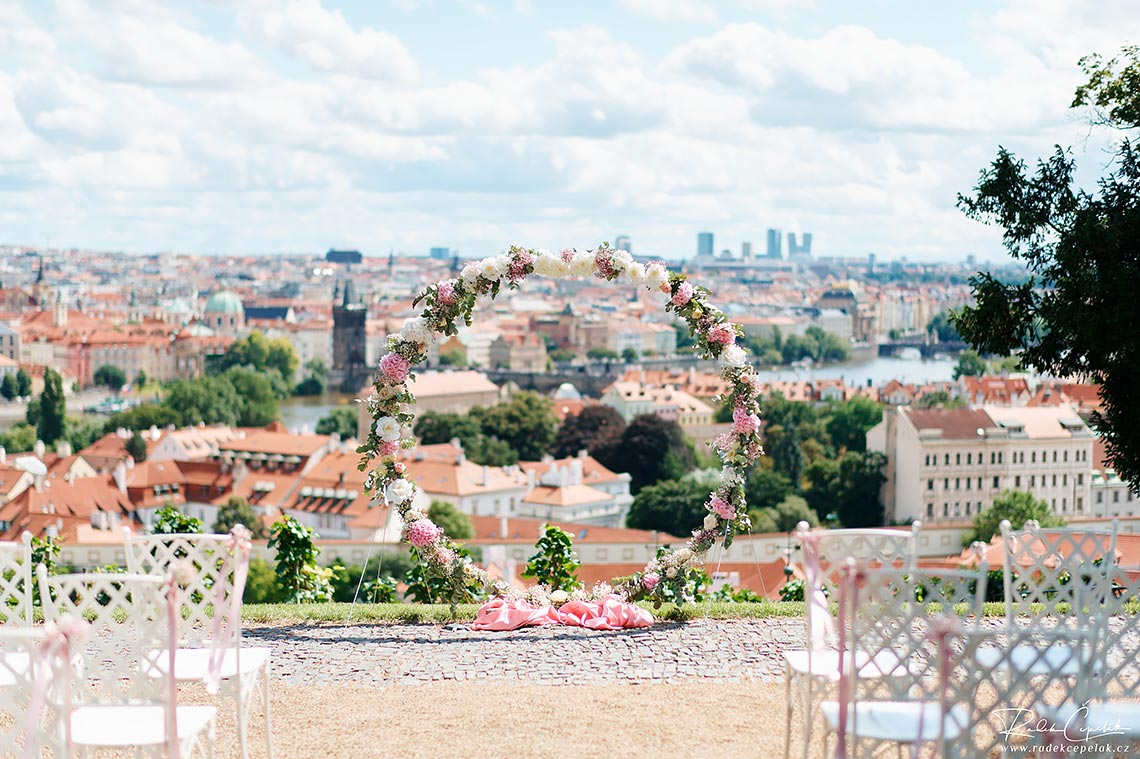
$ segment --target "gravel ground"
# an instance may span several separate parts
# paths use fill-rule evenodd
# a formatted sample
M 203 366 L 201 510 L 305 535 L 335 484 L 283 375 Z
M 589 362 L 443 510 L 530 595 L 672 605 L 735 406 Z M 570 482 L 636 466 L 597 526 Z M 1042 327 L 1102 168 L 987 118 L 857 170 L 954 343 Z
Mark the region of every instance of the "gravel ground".
M 284 684 L 328 685 L 339 684 L 409 685 L 448 681 L 532 685 L 775 681 L 783 678 L 781 651 L 803 645 L 803 622 L 797 618 L 745 621 L 697 620 L 682 624 L 659 623 L 645 630 L 602 632 L 562 626 L 523 629 L 511 632 L 477 632 L 460 625 L 454 628 L 418 625 L 334 625 L 246 627 L 243 632 L 250 644 L 272 647 L 274 680 Z

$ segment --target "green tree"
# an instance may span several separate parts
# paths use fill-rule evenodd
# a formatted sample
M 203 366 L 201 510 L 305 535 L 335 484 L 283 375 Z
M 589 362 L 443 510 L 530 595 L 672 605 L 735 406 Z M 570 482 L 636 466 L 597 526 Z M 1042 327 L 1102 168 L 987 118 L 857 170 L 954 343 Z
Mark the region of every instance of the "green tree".
M 626 363 L 636 363 L 639 359 L 639 355 L 637 351 L 629 347 L 627 347 L 622 350 L 621 355 L 622 360 Z
M 65 438 L 69 443 L 73 451 L 81 451 L 95 442 L 103 433 L 103 424 L 96 419 L 86 416 L 72 416 L 67 417 L 66 423 Z
M 681 480 L 664 480 L 640 489 L 635 497 L 627 518 L 627 526 L 635 529 L 656 530 L 673 536 L 687 536 L 691 530 L 702 522 L 707 511 L 705 505 L 711 490 L 705 483 L 698 480 L 685 479 Z
M 987 363 L 975 350 L 964 350 L 960 355 L 953 373 L 953 379 L 957 380 L 964 376 L 983 376 L 987 370 Z
M 852 399 L 833 404 L 829 411 L 826 428 L 832 443 L 837 449 L 863 452 L 866 448 L 866 433 L 882 420 L 882 405 L 863 395 L 855 395 Z
M 93 384 L 105 387 L 117 391 L 127 384 L 127 378 L 125 372 L 119 367 L 112 365 L 103 365 L 97 369 L 93 375 Z
M 147 457 L 147 444 L 145 439 L 136 431 L 128 439 L 124 445 L 125 451 L 136 463 L 141 463 L 145 461 Z
M 967 546 L 976 541 L 988 542 L 1000 532 L 1000 523 L 1004 520 L 1009 520 L 1013 529 L 1022 529 L 1028 520 L 1035 520 L 1043 527 L 1059 527 L 1065 524 L 1063 519 L 1053 513 L 1045 501 L 1023 491 L 1005 490 L 995 498 L 991 506 L 981 511 L 975 516 L 972 529 L 963 538 L 963 545 Z
M 950 312 L 946 311 L 942 311 L 935 315 L 931 320 L 927 327 L 927 332 L 936 336 L 939 342 L 956 341 L 961 339 L 959 334 L 952 321 Z
M 1135 378 L 1140 370 L 1140 341 L 1121 338 L 1132 333 L 1140 318 L 1140 301 L 1134 296 L 1140 287 L 1140 251 L 1135 244 L 1140 223 L 1140 154 L 1127 135 L 1140 127 L 1140 49 L 1130 45 L 1109 61 L 1092 54 L 1079 63 L 1087 79 L 1076 91 L 1072 107 L 1090 107 L 1093 123 L 1114 129 L 1115 155 L 1106 162 L 1111 168 L 1091 191 L 1080 187 L 1074 176 L 1076 165 L 1069 152 L 1059 147 L 1033 170 L 1003 147 L 981 176 L 971 196 L 959 196 L 959 207 L 972 219 L 1000 225 L 1007 253 L 1025 264 L 1031 276 L 1024 283 L 1007 283 L 986 272 L 970 279 L 976 305 L 962 309 L 953 321 L 965 340 L 982 352 L 1019 356 L 1022 364 L 1055 376 L 1084 376 L 1099 384 L 1103 411 L 1093 415 L 1093 423 L 1105 441 L 1109 465 L 1136 489 L 1140 488 L 1140 403 Z
M 25 411 L 25 422 L 34 427 L 38 427 L 41 416 L 41 402 L 39 398 L 32 398 L 27 403 Z
M 466 356 L 463 351 L 457 349 L 441 353 L 439 357 L 440 366 L 462 367 L 466 366 L 467 362 Z
M 443 529 L 445 535 L 452 540 L 467 540 L 474 537 L 475 532 L 470 520 L 467 515 L 457 509 L 453 504 L 444 501 L 432 500 L 427 516 L 438 526 Z
M 603 347 L 593 347 L 587 350 L 587 358 L 594 360 L 603 360 L 607 361 L 620 359 L 620 355 L 615 351 L 609 348 Z
M 173 504 L 168 502 L 161 508 L 156 510 L 151 528 L 152 534 L 200 534 L 204 532 L 204 527 L 201 520 L 187 515 L 182 512 Z
M 9 372 L 4 375 L 3 380 L 0 380 L 0 396 L 9 401 L 13 400 L 18 394 L 17 382 L 14 373 Z
M 570 591 L 579 586 L 577 572 L 581 565 L 574 553 L 571 534 L 556 526 L 547 524 L 544 528 L 544 532 L 536 544 L 537 551 L 529 559 L 522 576 L 534 580 L 552 590 Z
M 610 445 L 621 436 L 626 427 L 625 421 L 615 409 L 605 404 L 595 404 L 584 407 L 578 414 L 567 417 L 558 429 L 553 448 L 554 456 L 559 458 L 577 455 L 579 451 L 585 450 L 592 453 L 602 447 Z
M 408 552 L 403 550 L 378 552 L 369 559 L 366 566 L 355 565 L 341 566 L 342 562 L 338 559 L 333 562 L 337 568 L 332 579 L 333 591 L 333 600 L 337 602 L 351 602 L 355 599 L 368 603 L 388 603 L 396 601 L 396 578 L 403 578 L 412 567 L 412 560 Z
M 300 396 L 315 396 L 322 395 L 326 390 L 328 371 L 328 367 L 322 359 L 316 357 L 305 363 L 306 377 L 293 388 L 293 395 Z
M 139 388 L 144 388 L 147 384 L 149 380 L 148 376 L 143 370 L 139 370 L 135 378 L 134 384 Z
M 782 502 L 793 493 L 793 486 L 791 481 L 785 476 L 771 469 L 756 467 L 749 473 L 745 485 L 745 493 L 746 501 L 750 509 L 761 509 L 774 507 Z
M 273 564 L 266 560 L 255 556 L 250 559 L 248 574 L 243 595 L 243 602 L 248 604 L 279 603 L 284 601 L 282 591 L 278 585 Z
M 966 406 L 964 399 L 951 397 L 950 392 L 943 390 L 937 390 L 920 396 L 915 403 L 915 407 L 921 409 L 944 408 L 948 409 L 963 408 Z
M 261 331 L 255 330 L 245 337 L 232 343 L 226 351 L 213 365 L 214 370 L 219 373 L 223 372 L 234 366 L 244 366 L 260 371 L 265 371 L 270 353 L 270 342 Z
M 142 404 L 131 409 L 112 415 L 103 427 L 104 434 L 114 432 L 119 429 L 136 430 L 148 430 L 152 427 L 164 428 L 173 425 L 177 426 L 183 421 L 180 413 L 167 405 L 150 403 L 152 404 Z
M 695 467 L 695 456 L 677 423 L 651 414 L 635 416 L 618 439 L 612 444 L 598 448 L 593 454 L 603 465 L 617 472 L 628 472 L 631 477 L 631 490 L 635 495 L 644 487 L 665 479 L 677 479 Z
M 43 391 L 40 396 L 40 410 L 37 431 L 40 440 L 49 446 L 65 435 L 66 423 L 66 403 L 61 375 L 50 367 L 45 370 Z
M 286 337 L 280 337 L 269 341 L 268 352 L 263 370 L 276 370 L 287 382 L 293 380 L 300 364 L 299 358 L 291 342 Z
M 479 421 L 471 416 L 452 413 L 442 413 L 429 410 L 418 416 L 414 426 L 414 433 L 422 444 L 429 445 L 449 442 L 453 439 L 458 439 L 465 449 L 483 434 Z
M 780 503 L 771 509 L 771 514 L 777 530 L 781 532 L 788 532 L 794 530 L 801 521 L 807 522 L 810 526 L 815 527 L 819 525 L 819 519 L 815 510 L 811 508 L 803 497 L 795 495 L 789 495 Z
M 268 537 L 268 532 L 259 516 L 247 499 L 239 496 L 231 496 L 219 509 L 212 528 L 215 534 L 229 533 L 239 523 L 249 529 L 255 539 L 263 539 Z
M 464 577 L 458 584 L 454 584 L 454 578 L 425 573 L 424 566 L 419 557 L 418 550 L 413 547 L 409 551 L 413 564 L 404 577 L 406 588 L 406 598 L 419 603 L 437 604 L 446 603 L 452 606 L 453 611 L 456 604 L 477 602 L 483 598 L 484 590 L 479 582 L 473 578 Z M 460 557 L 471 557 L 471 552 L 461 545 L 454 549 Z
M 33 382 L 31 376 L 22 366 L 16 373 L 17 391 L 17 395 L 21 397 L 26 397 L 31 395 Z
M 336 433 L 343 439 L 356 438 L 358 430 L 359 412 L 355 406 L 342 406 L 333 409 L 329 414 L 323 417 L 317 422 L 316 429 L 317 434 L 329 435 Z
M 316 545 L 314 531 L 303 525 L 291 516 L 285 515 L 273 525 L 268 546 L 277 550 L 275 571 L 278 583 L 283 592 L 285 603 L 316 603 L 332 601 L 332 569 L 318 566 L 317 559 L 321 550 Z
M 37 433 L 35 427 L 25 422 L 20 422 L 0 433 L 0 444 L 8 454 L 32 451 L 37 440 Z
M 270 424 L 279 418 L 279 396 L 270 381 L 271 372 L 261 373 L 243 368 L 235 367 L 226 371 L 222 378 L 231 384 L 238 399 L 238 413 L 237 422 L 239 426 L 254 427 L 262 427 Z
M 178 426 L 193 426 L 201 423 L 234 425 L 238 423 L 241 403 L 233 384 L 226 378 L 218 376 L 206 376 L 191 380 L 178 380 L 169 385 L 163 401 L 163 406 L 178 414 Z
M 809 465 L 804 473 L 809 485 L 804 494 L 809 505 L 819 514 L 826 514 L 834 511 L 843 525 L 847 527 L 877 527 L 883 524 L 883 508 L 880 496 L 880 488 L 885 479 L 882 472 L 886 457 L 877 452 L 860 453 L 848 450 L 839 460 L 822 460 Z
M 555 438 L 555 421 L 551 400 L 534 392 L 526 391 L 517 394 L 508 402 L 498 404 L 482 411 L 478 416 L 483 434 L 505 442 L 518 453 L 519 459 L 527 461 L 538 461 L 548 452 Z

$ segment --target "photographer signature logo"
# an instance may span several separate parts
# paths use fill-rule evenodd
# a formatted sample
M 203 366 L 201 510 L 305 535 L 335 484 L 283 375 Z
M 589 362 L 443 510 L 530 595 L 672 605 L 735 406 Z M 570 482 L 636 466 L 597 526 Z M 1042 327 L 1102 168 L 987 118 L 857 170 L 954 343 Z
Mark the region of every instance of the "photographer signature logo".
M 997 733 L 1007 740 L 1014 738 L 1029 738 L 1046 735 L 1076 743 L 1096 741 L 1111 736 L 1122 735 L 1126 733 L 1118 720 L 1093 723 L 1089 721 L 1088 701 L 1078 707 L 1063 721 L 1037 717 L 1032 710 L 1024 708 L 1000 708 L 992 711 L 1001 726 Z

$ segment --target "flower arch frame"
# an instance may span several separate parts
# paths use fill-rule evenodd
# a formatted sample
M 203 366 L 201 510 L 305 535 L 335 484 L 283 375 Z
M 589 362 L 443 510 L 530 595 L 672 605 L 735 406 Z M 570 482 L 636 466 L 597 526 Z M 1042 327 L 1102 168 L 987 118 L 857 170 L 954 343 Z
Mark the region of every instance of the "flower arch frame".
M 555 253 L 512 246 L 507 253 L 468 263 L 457 278 L 443 280 L 426 287 L 412 303 L 425 306 L 420 315 L 406 320 L 400 333 L 388 336 L 388 349 L 375 373 L 372 392 L 362 401 L 373 420 L 366 438 L 359 447 L 361 471 L 366 471 L 365 491 L 395 507 L 403 521 L 402 539 L 417 548 L 425 571 L 443 579 L 456 591 L 479 584 L 497 596 L 518 596 L 519 591 L 503 581 L 491 582 L 485 570 L 460 553 L 439 527 L 413 505 L 416 487 L 406 476 L 406 466 L 399 459 L 399 450 L 413 448 L 414 397 L 408 386 L 412 368 L 426 360 L 429 342 L 441 335 L 456 335 L 460 322 L 470 327 L 479 296 L 497 297 L 504 285 L 515 290 L 528 276 L 590 277 L 623 282 L 661 293 L 667 300 L 665 308 L 687 322 L 701 357 L 718 360 L 721 376 L 732 389 L 721 400 L 732 401 L 733 428 L 712 443 L 722 463 L 721 477 L 705 503 L 707 514 L 684 545 L 676 550 L 661 549 L 643 570 L 604 590 L 631 602 L 644 599 L 657 601 L 685 599 L 688 570 L 703 563 L 705 555 L 718 542 L 729 548 L 735 535 L 752 528 L 746 512 L 744 481 L 748 470 L 763 452 L 760 437 L 759 380 L 737 340 L 741 330 L 708 300 L 708 291 L 689 282 L 683 274 L 668 271 L 663 262 L 644 264 L 634 261 L 628 252 L 615 250 L 605 243 L 593 250 Z

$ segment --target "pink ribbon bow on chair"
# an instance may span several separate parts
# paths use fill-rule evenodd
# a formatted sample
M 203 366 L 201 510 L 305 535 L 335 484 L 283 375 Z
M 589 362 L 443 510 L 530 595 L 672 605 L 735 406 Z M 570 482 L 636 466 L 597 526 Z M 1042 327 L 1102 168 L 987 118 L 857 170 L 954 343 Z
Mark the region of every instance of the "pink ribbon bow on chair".
M 204 682 L 208 693 L 215 694 L 218 690 L 226 652 L 236 632 L 252 549 L 252 533 L 240 523 L 231 530 L 227 544 L 226 565 L 233 564 L 234 579 L 227 608 L 223 578 L 228 574 L 230 567 L 224 565 L 215 589 L 215 601 L 213 605 L 213 622 L 207 672 Z
M 40 715 L 47 697 L 47 692 L 53 678 L 43 668 L 51 668 L 53 659 L 60 659 L 70 666 L 72 647 L 86 640 L 91 625 L 81 617 L 68 615 L 55 622 L 47 622 L 44 626 L 45 638 L 32 665 L 33 686 L 29 701 L 25 739 L 25 759 L 31 759 L 37 755 L 36 742 L 32 737 L 39 729 Z M 64 729 L 67 740 L 66 752 L 68 756 L 72 756 L 71 733 L 70 729 Z M 64 698 L 70 700 L 70 677 L 64 683 Z
M 839 628 L 839 668 L 837 746 L 836 759 L 847 759 L 847 751 L 848 711 L 852 703 L 855 677 L 851 676 L 846 665 L 848 628 L 854 630 L 858 604 L 858 595 L 859 583 L 866 579 L 866 570 L 860 567 L 854 558 L 848 558 L 842 567 L 842 574 L 839 587 L 838 599 L 839 611 L 843 618 Z M 857 676 L 858 663 L 851 651 L 852 661 L 851 671 Z

